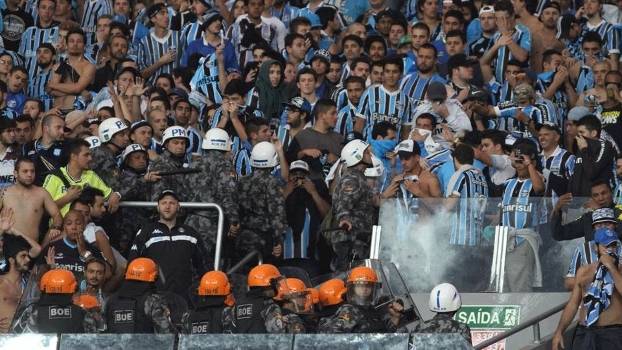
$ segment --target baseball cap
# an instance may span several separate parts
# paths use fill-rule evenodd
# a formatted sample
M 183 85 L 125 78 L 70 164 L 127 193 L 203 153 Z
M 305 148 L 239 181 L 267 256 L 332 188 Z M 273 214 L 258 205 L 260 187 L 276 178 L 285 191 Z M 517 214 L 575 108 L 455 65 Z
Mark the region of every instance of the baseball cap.
M 209 11 L 203 15 L 203 22 L 200 29 L 204 30 L 215 21 L 220 20 L 221 22 L 223 21 L 223 17 L 222 16 L 218 11 L 214 10 Z M 211 6 L 205 2 L 207 1 L 203 0 L 198 0 L 203 3 L 208 7 L 210 7 Z
M 328 65 L 330 62 L 331 56 L 329 52 L 327 50 L 323 49 L 320 49 L 315 52 L 310 61 L 311 62 L 316 59 L 323 59 Z
M 170 90 L 169 97 L 172 96 L 177 96 L 183 99 L 188 99 L 188 93 L 185 91 L 179 88 L 174 88 Z
M 447 97 L 447 95 L 446 88 L 444 84 L 440 82 L 431 82 L 428 87 L 427 92 L 427 99 L 431 101 L 435 101 L 440 100 L 444 101 Z
M 132 133 L 138 129 L 144 126 L 149 126 L 151 129 L 151 125 L 145 120 L 140 120 L 132 123 L 130 127 L 130 133 Z
M 307 8 L 302 8 L 299 13 L 299 17 L 304 17 L 308 19 L 311 23 L 311 28 L 314 29 L 321 29 L 322 25 L 319 16 L 312 11 Z
M 561 135 L 561 131 L 558 125 L 549 121 L 547 121 L 543 123 L 538 125 L 537 130 L 538 131 L 540 131 L 540 129 L 544 128 L 548 130 L 553 131 Z
M 471 67 L 478 62 L 478 61 L 462 53 L 459 53 L 449 57 L 447 65 L 449 73 L 452 69 L 460 67 Z
M 616 221 L 614 210 L 610 208 L 601 208 L 594 210 L 592 213 L 592 225 L 598 224 L 599 223 L 603 223 L 607 222 L 617 224 L 617 219 Z
M 483 89 L 473 86 L 472 85 L 469 91 L 469 93 L 466 98 L 465 101 L 477 101 L 488 102 L 488 98 L 489 96 L 487 92 Z
M 159 195 L 157 200 L 159 201 L 165 197 L 166 196 L 171 196 L 177 200 L 178 201 L 179 201 L 179 197 L 178 196 L 173 190 L 167 189 L 168 190 L 163 190 Z
M 583 118 L 584 117 L 590 114 L 592 114 L 589 108 L 588 108 L 584 106 L 576 106 L 571 109 L 568 113 L 568 120 L 576 122 Z
M 398 157 L 400 154 L 405 155 L 410 155 L 414 153 L 416 154 L 420 154 L 420 148 L 418 144 L 413 140 L 412 139 L 408 139 L 401 142 L 395 147 L 394 152 L 398 153 Z
M 484 5 L 486 6 L 482 6 L 479 12 L 479 15 L 481 15 L 485 13 L 495 13 L 494 6 L 490 5 Z
M 301 170 L 306 172 L 309 173 L 310 171 L 309 165 L 304 161 L 302 160 L 297 160 L 293 162 L 292 162 L 290 166 L 290 172 L 296 170 Z
M 398 45 L 398 47 L 401 47 L 405 45 L 410 45 L 412 42 L 412 37 L 409 35 L 403 35 L 400 39 Z
M 151 18 L 153 17 L 159 12 L 163 9 L 166 9 L 166 6 L 162 3 L 158 3 L 149 7 L 146 12 L 147 18 Z
M 594 233 L 594 239 L 595 243 L 600 244 L 598 245 L 608 246 L 616 241 L 620 246 L 620 241 L 615 231 L 609 228 L 597 228 Z
M 292 107 L 297 109 L 308 114 L 312 113 L 311 112 L 311 106 L 309 102 L 305 99 L 303 97 L 297 96 L 292 98 L 291 98 L 289 102 L 282 104 L 286 107 Z

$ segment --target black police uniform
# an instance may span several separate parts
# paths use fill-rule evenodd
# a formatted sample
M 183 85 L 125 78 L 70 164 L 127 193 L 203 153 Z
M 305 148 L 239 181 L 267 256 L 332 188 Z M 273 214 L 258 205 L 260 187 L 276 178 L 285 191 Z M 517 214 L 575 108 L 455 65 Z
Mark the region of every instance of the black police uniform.
M 274 305 L 276 306 L 272 298 L 268 298 L 263 295 L 263 290 L 259 289 L 250 289 L 244 297 L 236 301 L 234 312 L 235 333 L 246 334 L 257 334 L 268 333 L 264 320 L 261 314 L 263 310 Z
M 188 331 L 192 334 L 202 334 L 227 333 L 231 331 L 225 324 L 224 313 L 225 305 L 223 305 L 225 297 L 200 297 L 196 302 L 196 308 L 189 313 L 189 318 L 190 328 Z
M 154 333 L 154 326 L 150 318 L 145 314 L 144 307 L 146 299 L 152 294 L 153 286 L 149 283 L 133 281 L 125 281 L 119 290 L 107 300 L 105 314 L 107 325 L 107 331 L 110 333 Z
M 85 311 L 81 308 L 73 304 L 71 294 L 46 294 L 44 293 L 34 307 L 37 313 L 36 318 L 37 328 L 40 333 L 84 333 L 84 323 Z

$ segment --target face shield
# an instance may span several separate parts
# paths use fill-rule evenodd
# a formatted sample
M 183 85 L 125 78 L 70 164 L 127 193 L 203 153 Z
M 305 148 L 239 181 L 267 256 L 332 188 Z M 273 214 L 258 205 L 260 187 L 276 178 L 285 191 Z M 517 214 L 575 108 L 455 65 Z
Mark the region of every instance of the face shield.
M 348 303 L 355 305 L 362 306 L 370 306 L 374 305 L 379 293 L 378 292 L 378 284 L 374 282 L 352 282 L 347 284 L 347 299 Z
M 385 175 L 385 168 L 383 163 L 381 159 L 372 154 L 371 156 L 372 162 L 372 166 L 365 169 L 364 174 L 367 180 L 368 184 L 374 193 L 378 193 L 382 191 L 382 185 L 384 181 Z
M 305 287 L 303 283 L 295 283 L 290 280 L 292 279 L 283 278 L 278 281 L 277 295 L 273 299 L 280 302 L 286 308 L 298 314 L 310 314 L 313 310 L 313 296 L 308 288 Z

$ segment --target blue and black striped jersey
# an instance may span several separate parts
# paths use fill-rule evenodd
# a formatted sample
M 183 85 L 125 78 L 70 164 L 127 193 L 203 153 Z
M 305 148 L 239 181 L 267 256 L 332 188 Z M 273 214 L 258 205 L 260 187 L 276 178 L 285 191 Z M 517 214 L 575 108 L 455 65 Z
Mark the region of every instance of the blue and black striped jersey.
M 420 101 L 424 99 L 429 83 L 435 81 L 442 82 L 444 85 L 447 81 L 439 75 L 435 73 L 429 78 L 422 77 L 418 72 L 414 72 L 403 77 L 400 85 L 400 89 L 411 99 L 411 103 L 416 105 Z
M 51 80 L 53 71 L 51 67 L 45 71 L 37 67 L 33 76 L 29 81 L 28 90 L 27 89 L 28 96 L 41 100 L 43 103 L 46 111 L 53 107 L 53 97 L 46 92 L 46 88 L 49 81 Z
M 602 40 L 602 52 L 605 57 L 611 54 L 620 54 L 620 41 L 619 34 L 612 24 L 608 22 L 603 19 L 597 26 L 593 26 L 588 23 L 590 22 L 585 22 L 582 29 L 581 38 L 586 33 L 590 31 L 594 31 L 598 33 Z
M 23 34 L 18 51 L 18 53 L 24 58 L 24 66 L 29 73 L 29 79 L 33 79 L 38 67 L 37 68 L 36 56 L 37 50 L 41 45 L 43 43 L 55 43 L 58 39 L 59 30 L 58 23 L 54 22 L 52 26 L 48 28 L 42 28 L 35 26 L 28 27 Z
M 485 177 L 477 168 L 471 168 L 461 172 L 453 183 L 453 187 L 447 189 L 446 194 L 448 196 L 459 193 L 460 198 L 451 219 L 451 227 L 450 244 L 455 245 L 459 245 L 476 246 L 480 244 L 481 234 L 483 227 L 483 219 L 486 206 L 486 200 L 489 196 L 488 189 L 488 185 Z
M 357 109 L 357 114 L 366 120 L 364 134 L 368 140 L 371 138 L 372 129 L 377 122 L 385 121 L 389 122 L 395 126 L 398 133 L 400 132 L 402 125 L 410 123 L 412 111 L 410 100 L 406 94 L 401 89 L 391 92 L 387 91 L 382 85 L 374 85 L 366 89 L 362 96 Z
M 177 50 L 177 58 L 172 62 L 160 67 L 152 73 L 148 80 L 149 83 L 153 83 L 156 77 L 163 73 L 172 74 L 174 68 L 178 67 L 180 59 L 183 53 L 183 49 L 180 41 L 179 32 L 171 30 L 170 29 L 164 38 L 157 38 L 153 31 L 152 31 L 140 41 L 138 52 L 138 64 L 141 71 L 153 65 L 165 54 L 170 50 Z
M 541 197 L 537 196 L 533 190 L 533 184 L 531 179 L 522 180 L 515 177 L 510 179 L 505 182 L 502 198 L 502 212 L 501 225 L 518 229 L 531 228 L 535 228 L 539 223 L 540 216 L 539 213 L 539 205 L 541 202 Z
M 504 74 L 508 62 L 514 58 L 508 47 L 504 46 L 498 49 L 495 60 L 493 62 L 494 73 L 495 79 L 499 82 L 504 82 L 505 78 Z M 515 28 L 512 38 L 518 45 L 529 53 L 531 53 L 531 34 L 528 28 L 518 23 Z M 488 51 L 501 36 L 501 33 L 497 32 L 490 41 L 487 49 Z
M 86 40 L 85 45 L 87 46 L 96 42 L 96 26 L 98 18 L 104 15 L 113 15 L 113 8 L 111 0 L 86 0 L 84 3 L 83 12 L 80 23 L 80 26 L 86 35 Z

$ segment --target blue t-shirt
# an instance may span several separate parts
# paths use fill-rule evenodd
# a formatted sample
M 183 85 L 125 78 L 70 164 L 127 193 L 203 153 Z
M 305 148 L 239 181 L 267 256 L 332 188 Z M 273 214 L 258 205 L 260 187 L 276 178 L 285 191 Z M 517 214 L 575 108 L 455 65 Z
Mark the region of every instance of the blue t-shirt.
M 12 110 L 18 114 L 22 114 L 26 99 L 26 96 L 23 92 L 13 93 L 9 91 L 6 96 L 5 100 L 6 104 L 6 108 Z

